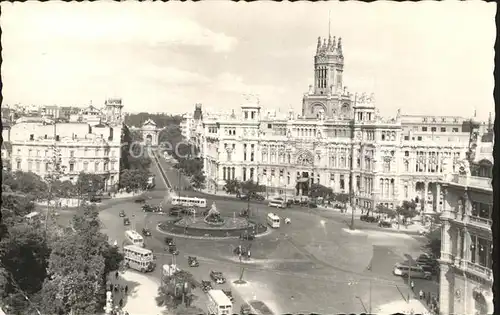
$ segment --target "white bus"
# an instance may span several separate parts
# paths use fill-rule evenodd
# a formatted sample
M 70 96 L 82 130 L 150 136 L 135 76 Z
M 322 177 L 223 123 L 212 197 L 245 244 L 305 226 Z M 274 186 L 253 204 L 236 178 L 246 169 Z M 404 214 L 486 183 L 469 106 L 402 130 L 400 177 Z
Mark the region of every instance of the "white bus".
M 274 207 L 283 209 L 286 208 L 286 202 L 281 198 L 276 198 L 271 200 L 270 199 L 268 206 L 270 207 Z
M 398 276 L 405 277 L 417 278 L 426 279 L 430 279 L 433 275 L 429 272 L 424 271 L 422 267 L 416 264 L 410 266 L 406 264 L 397 263 L 394 267 L 393 272 L 393 274 Z
M 268 225 L 269 225 L 273 228 L 279 228 L 280 226 L 280 217 L 277 215 L 273 213 L 269 213 L 267 216 L 267 221 Z
M 139 233 L 134 230 L 126 230 L 125 233 L 126 240 L 133 245 L 144 247 L 144 239 Z
M 206 208 L 207 204 L 206 200 L 205 198 L 189 197 L 183 197 L 175 195 L 173 195 L 171 201 L 172 205 L 179 205 L 189 207 L 193 207 Z
M 208 296 L 208 315 L 229 315 L 233 314 L 232 309 L 233 306 L 232 303 L 225 293 L 221 290 L 209 290 L 207 294 Z
M 149 272 L 153 271 L 156 265 L 154 259 L 152 251 L 135 245 L 128 245 L 124 247 L 124 257 L 125 265 L 130 268 L 143 272 Z

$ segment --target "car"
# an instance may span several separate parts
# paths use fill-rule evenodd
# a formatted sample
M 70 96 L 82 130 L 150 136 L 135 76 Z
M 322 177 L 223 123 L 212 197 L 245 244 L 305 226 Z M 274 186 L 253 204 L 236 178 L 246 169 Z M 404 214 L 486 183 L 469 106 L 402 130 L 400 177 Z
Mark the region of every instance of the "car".
M 144 203 L 146 200 L 146 198 L 141 196 L 141 197 L 136 198 L 134 201 L 136 203 Z
M 151 236 L 151 231 L 149 229 L 145 228 L 142 229 L 142 234 L 145 236 Z
M 188 256 L 188 263 L 190 267 L 198 267 L 199 265 L 199 263 L 197 257 L 193 256 Z
M 169 246 L 172 245 L 174 245 L 175 244 L 173 238 L 171 237 L 165 237 L 164 240 L 165 244 Z
M 233 251 L 235 255 L 241 256 L 245 256 L 250 257 L 250 248 L 240 245 L 233 250 Z
M 420 267 L 425 271 L 423 272 L 427 272 L 431 274 L 432 275 L 433 275 L 437 274 L 438 270 L 437 271 L 436 267 L 429 265 L 420 265 Z
M 238 195 L 238 198 L 241 200 L 248 200 L 249 198 L 250 197 L 246 194 L 242 194 Z
M 240 234 L 240 239 L 245 240 L 254 240 L 255 238 L 255 234 L 251 232 L 246 231 Z
M 248 315 L 252 314 L 252 310 L 251 306 L 247 303 L 245 303 L 241 305 L 240 312 L 239 314 L 242 315 Z
M 171 245 L 169 245 L 168 248 L 168 252 L 173 255 L 178 255 L 179 253 L 179 251 L 177 249 L 175 244 Z
M 142 210 L 145 212 L 154 212 L 155 208 L 154 206 L 148 204 L 144 204 L 142 207 Z
M 210 278 L 217 284 L 223 284 L 227 281 L 226 280 L 223 275 L 222 272 L 215 271 L 211 271 L 210 274 Z
M 291 224 L 291 219 L 287 217 L 287 219 L 286 217 L 284 221 L 285 223 L 286 224 Z
M 122 209 L 119 213 L 119 216 L 122 217 L 126 217 L 125 211 L 123 210 Z
M 102 198 L 99 196 L 91 196 L 90 198 L 90 202 L 98 203 L 102 202 Z
M 360 220 L 363 221 L 371 223 L 377 222 L 377 218 L 372 216 L 365 215 L 361 215 L 363 216 L 360 216 Z
M 317 208 L 318 207 L 317 204 L 310 202 L 309 204 L 308 202 L 308 207 L 311 208 Z
M 123 219 L 123 224 L 126 226 L 130 225 L 130 219 L 126 217 Z
M 208 291 L 213 289 L 211 282 L 211 281 L 202 280 L 201 283 L 201 287 L 202 291 L 206 293 L 207 291 L 208 293 Z
M 384 227 L 388 228 L 392 227 L 392 223 L 387 221 L 380 221 L 378 225 L 380 227 Z
M 222 290 L 223 292 L 230 300 L 232 303 L 234 300 L 234 296 L 233 298 L 232 291 L 230 290 Z

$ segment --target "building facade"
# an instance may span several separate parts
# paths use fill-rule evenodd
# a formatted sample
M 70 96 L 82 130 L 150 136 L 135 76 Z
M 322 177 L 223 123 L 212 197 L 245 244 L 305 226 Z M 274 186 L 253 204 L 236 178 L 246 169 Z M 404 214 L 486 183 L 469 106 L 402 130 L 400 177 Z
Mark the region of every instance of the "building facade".
M 110 188 L 118 184 L 120 171 L 122 119 L 118 113 L 121 109 L 121 99 L 117 104 L 116 100 L 108 100 L 97 121 L 96 115 L 91 115 L 91 119 L 86 121 L 85 116 L 77 121 L 65 123 L 49 123 L 37 121 L 30 121 L 18 123 L 11 127 L 10 134 L 11 153 L 10 157 L 12 170 L 31 171 L 45 178 L 53 169 L 53 160 L 58 159 L 63 171 L 62 180 L 76 181 L 81 172 L 98 174 L 104 176 L 106 189 Z M 81 110 L 86 113 L 90 111 Z
M 492 162 L 493 134 L 490 129 L 489 135 L 478 138 L 478 144 L 472 148 L 472 154 L 468 156 L 471 161 L 470 167 L 467 161 L 460 166 L 457 174 L 449 175 L 440 184 L 443 193 L 441 246 L 440 273 L 440 314 L 493 314 L 493 302 L 492 287 L 493 283 L 492 262 L 492 251 L 493 247 L 491 227 L 492 221 L 493 200 L 492 183 Z
M 351 192 L 358 207 L 373 209 L 378 204 L 394 207 L 402 201 L 417 198 L 424 201 L 425 211 L 435 211 L 439 194 L 437 184 L 441 177 L 444 160 L 451 159 L 455 169 L 464 157 L 469 145 L 469 131 L 466 119 L 452 116 L 438 117 L 403 115 L 399 112 L 392 119 L 384 119 L 378 113 L 373 95 L 351 94 L 343 84 L 344 58 L 341 39 L 330 38 L 323 41 L 319 39 L 314 61 L 314 83 L 303 96 L 301 115 L 291 111 L 281 115 L 268 111 L 264 113 L 258 101 L 242 105 L 238 113 L 214 116 L 205 113 L 200 127 L 189 133 L 200 145 L 208 189 L 221 190 L 227 179 L 252 180 L 266 186 L 268 193 L 284 195 L 289 198 L 307 194 L 313 182 L 332 188 L 334 192 L 343 193 Z M 194 124 L 194 118 L 185 118 L 185 125 Z

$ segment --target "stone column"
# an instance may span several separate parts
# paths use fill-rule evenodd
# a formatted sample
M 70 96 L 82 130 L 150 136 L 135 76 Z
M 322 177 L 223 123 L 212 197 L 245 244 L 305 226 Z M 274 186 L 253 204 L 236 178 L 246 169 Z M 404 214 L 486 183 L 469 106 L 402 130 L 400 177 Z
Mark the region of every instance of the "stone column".
M 439 213 L 440 212 L 442 211 L 441 204 L 440 206 L 441 196 L 441 185 L 438 183 L 436 183 L 436 199 L 435 197 L 436 203 L 435 209 L 434 211 Z
M 424 202 L 423 204 L 425 205 L 423 207 L 424 213 L 427 207 L 428 191 L 429 182 L 425 181 L 424 184 Z
M 453 288 L 453 284 L 451 284 L 447 275 L 449 271 L 449 265 L 441 263 L 440 266 L 440 275 L 439 298 L 439 308 L 440 314 L 449 314 L 453 311 L 450 307 L 450 303 L 454 300 Z M 451 301 L 449 300 L 451 296 Z

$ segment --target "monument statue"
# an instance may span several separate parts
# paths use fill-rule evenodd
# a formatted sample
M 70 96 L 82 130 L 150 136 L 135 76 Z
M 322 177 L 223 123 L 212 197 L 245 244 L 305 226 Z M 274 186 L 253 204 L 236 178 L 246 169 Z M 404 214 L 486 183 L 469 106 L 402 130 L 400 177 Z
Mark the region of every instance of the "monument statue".
M 215 202 L 212 205 L 205 218 L 205 221 L 212 222 L 219 222 L 223 219 L 220 218 L 220 212 L 217 210 Z

